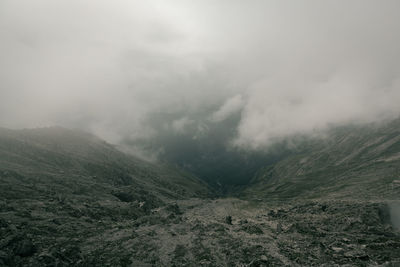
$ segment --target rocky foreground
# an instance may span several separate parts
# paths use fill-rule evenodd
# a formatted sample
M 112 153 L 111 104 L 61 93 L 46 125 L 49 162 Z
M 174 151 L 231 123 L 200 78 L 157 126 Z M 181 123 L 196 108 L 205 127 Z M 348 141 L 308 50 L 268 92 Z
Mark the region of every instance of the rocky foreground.
M 1 201 L 0 206 L 0 266 L 19 266 L 400 266 L 400 233 L 391 224 L 389 206 L 384 203 L 374 203 L 339 201 L 310 201 L 302 203 L 281 205 L 249 202 L 231 198 L 210 200 L 198 199 L 188 199 L 160 205 L 130 199 L 84 202 L 54 198 L 53 201 L 13 202 Z

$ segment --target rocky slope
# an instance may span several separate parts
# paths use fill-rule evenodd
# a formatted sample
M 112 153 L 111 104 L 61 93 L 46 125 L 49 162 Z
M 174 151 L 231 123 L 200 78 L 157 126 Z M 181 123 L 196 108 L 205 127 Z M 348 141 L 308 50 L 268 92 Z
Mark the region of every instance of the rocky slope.
M 276 164 L 267 166 L 259 171 L 245 190 L 241 192 L 243 196 L 266 199 L 277 199 L 281 200 L 296 198 L 300 199 L 309 198 L 339 198 L 372 200 L 387 199 L 398 200 L 400 195 L 400 119 L 386 123 L 337 128 L 331 131 L 327 137 L 302 142 L 293 154 L 280 161 Z
M 216 198 L 208 187 L 196 178 L 179 170 L 143 162 L 120 152 L 110 145 L 89 134 L 58 128 L 13 131 L 0 129 L 0 265 L 11 266 L 398 266 L 400 262 L 400 192 L 396 182 L 399 165 L 398 121 L 381 127 L 338 129 L 329 139 L 306 142 L 294 153 L 277 163 L 263 168 L 249 185 L 232 197 Z
M 53 127 L 51 128 L 27 130 L 17 130 L 0 129 L 0 265 L 24 265 L 39 266 L 47 264 L 78 264 L 81 251 L 80 242 L 100 235 L 115 226 L 117 222 L 132 221 L 149 214 L 151 210 L 165 205 L 171 201 L 193 197 L 207 197 L 211 195 L 209 188 L 197 178 L 178 170 L 147 163 L 121 153 L 110 145 L 90 134 Z M 89 251 L 97 249 L 95 244 Z
M 95 190 L 92 184 L 107 186 L 127 187 L 150 191 L 162 198 L 167 197 L 174 198 L 204 196 L 208 195 L 210 191 L 206 184 L 193 176 L 171 167 L 151 164 L 120 152 L 111 145 L 92 135 L 87 133 L 65 129 L 60 127 L 38 129 L 14 130 L 0 129 L 0 166 L 4 176 L 9 176 L 10 185 L 37 186 L 44 185 L 48 187 L 60 185 L 62 190 L 72 191 L 88 189 Z
M 388 206 L 383 203 L 346 202 L 328 201 L 310 201 L 280 205 L 268 203 L 256 203 L 235 199 L 227 198 L 207 201 L 196 199 L 178 201 L 174 209 L 169 208 L 154 210 L 145 222 L 133 225 L 122 225 L 120 229 L 115 229 L 113 233 L 115 243 L 123 243 L 122 247 L 127 249 L 134 266 L 343 266 L 397 266 L 400 262 L 400 235 L 390 224 Z M 109 246 L 106 255 L 118 254 L 119 250 L 114 246 Z

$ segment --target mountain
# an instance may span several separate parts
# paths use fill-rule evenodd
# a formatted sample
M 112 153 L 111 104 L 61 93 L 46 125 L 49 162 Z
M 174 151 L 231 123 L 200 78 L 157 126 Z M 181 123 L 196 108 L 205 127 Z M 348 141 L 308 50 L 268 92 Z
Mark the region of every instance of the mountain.
M 224 195 L 245 186 L 258 170 L 267 164 L 275 163 L 284 157 L 289 151 L 283 146 L 277 145 L 267 151 L 248 151 L 244 149 L 233 148 L 230 143 L 235 137 L 237 133 L 237 128 L 240 122 L 241 118 L 240 114 L 235 114 L 224 120 L 217 122 L 213 122 L 209 120 L 194 120 L 183 126 L 178 132 L 170 130 L 166 125 L 173 125 L 177 117 L 181 117 L 183 114 L 153 114 L 151 127 L 156 129 L 154 135 L 151 139 L 147 138 L 132 140 L 125 140 L 125 146 L 142 148 L 141 150 L 154 152 L 164 161 L 177 166 L 182 169 L 187 171 L 202 179 L 221 195 Z M 209 117 L 213 114 L 191 114 L 195 118 Z
M 0 129 L 0 266 L 397 266 L 400 262 L 400 223 L 399 152 L 399 120 L 383 124 L 336 128 L 323 138 L 302 140 L 290 152 L 286 149 L 271 161 L 267 160 L 250 182 L 218 196 L 208 185 L 189 173 L 166 165 L 145 162 L 121 152 L 111 145 L 88 133 L 56 127 L 19 130 Z M 225 168 L 236 157 L 232 157 L 220 165 Z M 217 170 L 218 160 L 207 171 Z M 223 172 L 229 174 L 231 169 Z
M 292 199 L 302 199 L 333 198 L 370 200 L 375 199 L 398 200 L 400 195 L 400 119 L 389 122 L 357 126 L 349 126 L 332 129 L 326 136 L 301 142 L 292 154 L 275 164 L 267 165 L 259 171 L 245 190 L 240 195 L 254 198 L 283 200 Z
M 69 130 L 59 127 L 50 128 L 15 130 L 0 129 L 0 165 L 3 175 L 10 178 L 10 189 L 15 184 L 23 183 L 28 192 L 29 186 L 38 187 L 44 184 L 48 187 L 53 184 L 55 192 L 68 193 L 85 190 L 98 190 L 90 185 L 94 183 L 106 187 L 113 186 L 117 188 L 129 188 L 137 191 L 141 190 L 150 191 L 162 198 L 177 198 L 209 195 L 209 189 L 205 184 L 193 176 L 173 168 L 149 163 L 127 155 L 119 151 L 111 145 L 90 134 L 78 131 Z M 11 195 L 13 190 L 8 190 Z M 17 198 L 18 192 L 14 192 Z
M 74 251 L 81 249 L 76 244 L 100 235 L 119 224 L 131 222 L 150 214 L 152 209 L 167 207 L 177 200 L 197 197 L 208 198 L 213 194 L 206 184 L 192 175 L 171 167 L 148 163 L 122 153 L 109 144 L 90 134 L 58 127 L 18 130 L 0 129 L 0 265 L 4 264 L 22 266 L 42 266 L 48 260 L 54 264 L 58 261 L 64 264 L 76 264 L 80 259 L 79 252 Z M 92 255 L 85 259 L 86 263 L 96 261 L 98 257 Z M 67 260 L 58 259 L 57 253 L 62 254 Z M 37 256 L 34 260 L 28 257 L 33 254 Z M 96 248 L 97 244 L 90 249 L 92 253 Z

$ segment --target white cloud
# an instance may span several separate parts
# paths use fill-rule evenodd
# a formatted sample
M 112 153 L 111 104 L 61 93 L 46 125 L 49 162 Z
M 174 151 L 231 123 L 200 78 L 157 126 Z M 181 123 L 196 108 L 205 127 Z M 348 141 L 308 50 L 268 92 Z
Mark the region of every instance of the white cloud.
M 134 1 L 100 1 L 86 0 L 54 1 L 2 0 L 0 6 L 0 125 L 7 127 L 31 127 L 58 124 L 88 129 L 114 142 L 128 137 L 141 138 L 155 135 L 149 119 L 153 113 L 180 114 L 171 130 L 182 129 L 191 119 L 189 113 L 205 114 L 203 120 L 209 119 L 210 113 L 217 106 L 221 107 L 210 118 L 218 123 L 237 111 L 242 113 L 236 144 L 247 147 L 260 148 L 280 138 L 323 130 L 333 124 L 342 124 L 355 121 L 362 122 L 398 116 L 400 111 L 400 51 L 400 15 L 400 2 L 396 0 L 378 1 L 366 0 L 334 1 L 302 0 L 294 2 L 272 1 L 207 0 L 203 1 L 164 0 Z M 186 116 L 187 121 L 178 121 Z
M 213 122 L 218 122 L 222 121 L 226 119 L 233 114 L 237 113 L 238 112 L 242 109 L 244 102 L 244 101 L 241 95 L 236 95 L 226 100 L 224 104 L 215 112 L 212 114 L 210 120 Z
M 195 121 L 191 120 L 186 117 L 182 117 L 182 118 L 175 120 L 172 122 L 171 127 L 173 131 L 174 132 L 178 134 L 184 134 L 187 126 L 193 124 L 194 122 Z

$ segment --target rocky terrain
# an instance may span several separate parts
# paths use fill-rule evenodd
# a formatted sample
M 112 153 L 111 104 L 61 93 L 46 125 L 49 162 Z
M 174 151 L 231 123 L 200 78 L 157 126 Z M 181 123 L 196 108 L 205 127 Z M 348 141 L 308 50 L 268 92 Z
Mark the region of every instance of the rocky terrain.
M 0 266 L 400 266 L 400 188 L 397 184 L 399 143 L 397 128 L 393 124 L 383 128 L 368 131 L 368 136 L 337 134 L 330 147 L 317 142 L 277 163 L 263 168 L 245 189 L 230 196 L 217 196 L 212 189 L 196 177 L 171 167 L 147 163 L 122 153 L 110 145 L 89 134 L 58 128 L 27 130 L 0 130 Z
M 241 200 L 228 198 L 211 200 L 197 199 L 181 200 L 148 210 L 139 207 L 133 203 L 119 202 L 84 204 L 73 202 L 61 205 L 57 203 L 39 203 L 21 209 L 22 203 L 2 205 L 1 236 L 1 259 L 3 265 L 19 266 L 216 266 L 394 266 L 400 264 L 400 234 L 391 224 L 389 207 L 384 203 L 363 203 L 328 201 L 312 201 L 299 204 L 276 205 L 258 204 Z
M 324 198 L 328 197 L 337 198 L 372 200 L 400 200 L 400 119 L 394 121 L 360 126 L 350 126 L 333 129 L 327 136 L 300 142 L 294 152 L 277 163 L 260 169 L 250 183 L 240 194 L 249 198 L 287 199 Z

